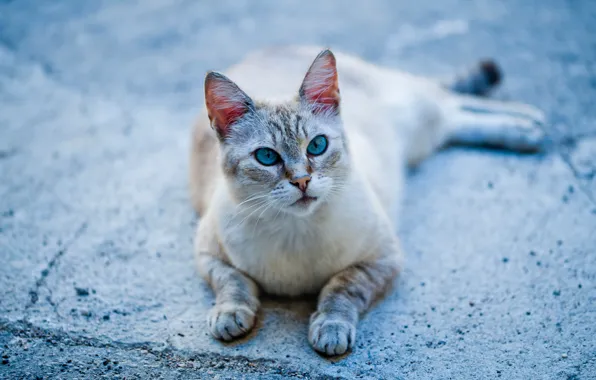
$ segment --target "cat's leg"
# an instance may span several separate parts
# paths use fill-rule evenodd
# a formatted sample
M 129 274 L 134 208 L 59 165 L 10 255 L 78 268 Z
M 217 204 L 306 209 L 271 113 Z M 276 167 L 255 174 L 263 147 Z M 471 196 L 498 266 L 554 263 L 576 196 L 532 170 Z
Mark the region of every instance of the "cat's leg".
M 396 242 L 386 251 L 384 256 L 375 260 L 357 263 L 349 267 L 332 277 L 322 290 L 320 294 L 316 312 L 311 316 L 309 331 L 309 341 L 315 350 L 327 355 L 342 355 L 355 345 L 356 328 L 360 315 L 369 309 L 374 300 L 384 293 L 394 278 L 400 272 L 402 256 Z
M 483 96 L 491 92 L 502 80 L 502 72 L 496 63 L 492 59 L 479 62 L 446 86 L 445 96 L 440 98 L 444 105 L 447 132 L 445 142 L 472 145 L 486 145 L 519 151 L 535 151 L 543 147 L 544 140 L 544 134 L 540 126 L 545 125 L 546 119 L 542 111 L 530 105 L 514 102 L 510 102 L 488 99 Z
M 546 118 L 543 112 L 539 109 L 531 105 L 518 102 L 504 101 L 482 97 L 462 95 L 457 95 L 456 100 L 458 107 L 469 112 L 476 113 L 496 113 L 526 118 L 531 120 L 537 124 L 542 125 L 546 123 Z
M 254 281 L 227 263 L 221 248 L 214 234 L 209 218 L 205 218 L 199 225 L 195 250 L 198 269 L 202 277 L 209 283 L 215 294 L 216 302 L 209 312 L 207 320 L 209 330 L 215 338 L 228 341 L 244 335 L 254 327 L 256 316 L 259 306 L 259 288 Z
M 544 114 L 536 108 L 522 103 L 505 102 L 482 98 L 454 95 L 452 101 L 445 109 L 445 119 L 447 130 L 447 143 L 471 145 L 488 146 L 524 152 L 541 150 L 545 143 L 545 133 L 541 127 L 545 122 Z

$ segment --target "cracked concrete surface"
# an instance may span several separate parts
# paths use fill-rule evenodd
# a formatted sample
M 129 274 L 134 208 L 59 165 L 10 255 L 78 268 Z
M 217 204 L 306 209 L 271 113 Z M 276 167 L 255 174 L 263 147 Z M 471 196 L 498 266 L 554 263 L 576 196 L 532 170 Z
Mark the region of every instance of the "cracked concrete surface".
M 0 1 L 0 287 L 0 378 L 178 378 L 182 377 L 321 378 L 591 379 L 596 377 L 596 110 L 596 49 L 596 6 L 592 2 L 447 0 L 343 2 L 198 2 L 179 0 L 63 2 L 6 1 Z M 400 229 L 408 257 L 407 267 L 392 293 L 361 320 L 357 346 L 348 357 L 331 361 L 316 355 L 306 343 L 307 322 L 314 300 L 266 300 L 257 330 L 246 339 L 228 346 L 215 341 L 205 331 L 205 314 L 214 297 L 195 273 L 192 252 L 193 229 L 197 221 L 189 205 L 186 187 L 186 163 L 190 127 L 202 101 L 202 80 L 206 69 L 223 69 L 254 48 L 282 43 L 317 43 L 353 52 L 378 63 L 443 78 L 485 56 L 495 57 L 505 69 L 506 81 L 495 96 L 537 104 L 549 115 L 552 147 L 542 155 L 523 155 L 476 149 L 452 148 L 435 155 L 410 175 Z

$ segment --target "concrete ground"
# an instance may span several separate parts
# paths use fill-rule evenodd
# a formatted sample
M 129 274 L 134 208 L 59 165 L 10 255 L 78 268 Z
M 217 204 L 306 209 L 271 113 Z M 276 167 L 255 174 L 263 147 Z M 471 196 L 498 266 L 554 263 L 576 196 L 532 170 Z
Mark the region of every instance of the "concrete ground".
M 0 378 L 233 378 L 271 378 L 536 379 L 596 379 L 596 5 L 593 1 L 515 0 L 321 1 L 205 1 L 175 0 L 77 1 L 0 0 Z M 507 79 L 496 97 L 533 103 L 545 110 L 551 120 L 547 131 L 554 144 L 542 155 L 523 155 L 476 149 L 452 148 L 435 155 L 410 175 L 400 232 L 408 255 L 407 268 L 393 292 L 361 320 L 357 347 L 345 358 L 330 361 L 313 352 L 306 339 L 308 317 L 313 308 L 312 300 L 267 300 L 255 333 L 239 343 L 226 345 L 213 340 L 205 330 L 205 314 L 214 297 L 195 272 L 192 249 L 193 230 L 196 222 L 187 194 L 187 156 L 190 127 L 201 103 L 205 70 L 223 69 L 254 48 L 282 43 L 316 43 L 354 52 L 377 63 L 444 78 L 483 57 L 494 57 L 501 63 Z

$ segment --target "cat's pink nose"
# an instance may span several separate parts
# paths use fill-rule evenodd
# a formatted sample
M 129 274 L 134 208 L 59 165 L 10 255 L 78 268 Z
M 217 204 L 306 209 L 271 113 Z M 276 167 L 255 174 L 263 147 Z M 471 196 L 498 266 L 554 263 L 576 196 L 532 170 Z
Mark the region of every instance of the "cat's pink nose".
M 302 192 L 305 192 L 311 179 L 311 175 L 306 175 L 301 177 L 290 180 L 290 183 L 295 186 L 299 188 Z

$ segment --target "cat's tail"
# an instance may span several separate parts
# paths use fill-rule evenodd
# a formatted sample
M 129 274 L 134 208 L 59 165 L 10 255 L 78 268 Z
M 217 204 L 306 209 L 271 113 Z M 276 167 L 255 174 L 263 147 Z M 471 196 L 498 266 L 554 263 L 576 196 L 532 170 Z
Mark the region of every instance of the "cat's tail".
M 452 83 L 447 85 L 450 90 L 458 93 L 472 95 L 482 96 L 486 95 L 502 81 L 502 71 L 493 60 L 482 60 L 464 74 L 457 77 L 455 79 Z

